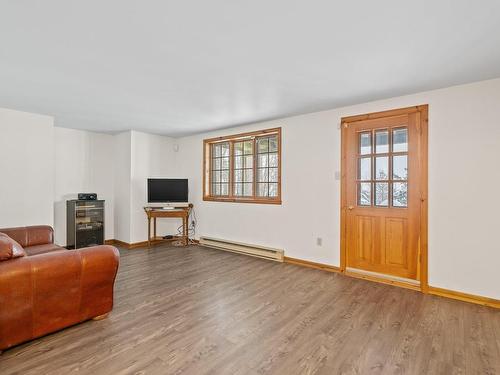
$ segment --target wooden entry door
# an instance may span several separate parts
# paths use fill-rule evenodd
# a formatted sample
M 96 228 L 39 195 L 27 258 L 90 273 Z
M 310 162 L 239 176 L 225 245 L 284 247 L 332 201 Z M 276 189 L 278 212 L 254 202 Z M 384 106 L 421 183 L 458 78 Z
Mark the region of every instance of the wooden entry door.
M 341 268 L 350 268 L 403 278 L 417 280 L 427 277 L 426 248 L 426 234 L 427 134 L 427 105 L 379 113 L 345 118 L 342 122 L 342 144 L 343 148 L 342 173 L 342 208 L 343 254 Z

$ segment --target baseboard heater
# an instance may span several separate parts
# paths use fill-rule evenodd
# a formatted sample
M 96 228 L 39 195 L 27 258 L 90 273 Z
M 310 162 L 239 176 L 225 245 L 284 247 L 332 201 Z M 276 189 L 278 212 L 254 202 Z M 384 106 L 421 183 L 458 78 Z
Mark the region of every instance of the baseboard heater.
M 271 260 L 280 262 L 284 262 L 284 250 L 271 248 L 255 245 L 247 244 L 231 241 L 206 237 L 200 237 L 200 245 L 208 247 L 247 255 Z

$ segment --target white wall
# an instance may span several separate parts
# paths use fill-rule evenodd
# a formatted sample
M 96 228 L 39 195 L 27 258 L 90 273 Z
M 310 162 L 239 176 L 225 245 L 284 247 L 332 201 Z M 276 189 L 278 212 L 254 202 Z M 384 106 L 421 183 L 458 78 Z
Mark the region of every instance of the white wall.
M 115 221 L 114 232 L 115 238 L 130 244 L 131 234 L 131 134 L 130 130 L 129 132 L 119 133 L 113 137 L 113 153 L 112 157 L 114 162 L 113 174 L 114 182 L 114 209 Z
M 55 127 L 54 132 L 55 146 L 55 174 L 54 197 L 54 226 L 56 243 L 66 246 L 66 201 L 70 199 L 76 199 L 79 192 L 90 192 L 97 193 L 99 199 L 105 199 L 105 239 L 114 239 L 113 174 L 113 158 L 109 156 L 113 150 L 113 136 L 105 134 Z
M 115 239 L 130 243 L 142 242 L 147 240 L 147 219 L 143 208 L 147 205 L 147 177 L 175 177 L 174 171 L 173 138 L 133 131 L 116 134 L 113 138 L 114 150 L 114 187 L 115 219 Z M 158 220 L 158 235 L 175 234 L 177 227 L 181 224 L 176 220 Z
M 147 178 L 151 177 L 166 178 L 171 178 L 176 177 L 174 174 L 174 157 L 173 144 L 174 142 L 172 138 L 133 131 L 131 141 L 131 235 L 130 242 L 134 243 L 147 240 L 147 222 L 145 213 L 143 208 L 148 205 L 147 200 Z M 157 219 L 157 235 L 175 234 L 177 227 L 182 223 L 176 219 Z
M 0 227 L 7 227 L 42 224 L 53 225 L 53 210 L 52 201 L 54 181 L 54 169 L 53 164 L 54 152 L 53 121 L 52 117 L 0 108 Z
M 497 190 L 500 185 L 500 79 L 482 82 L 299 116 L 178 139 L 180 149 L 176 157 L 176 168 L 190 179 L 190 200 L 194 203 L 198 219 L 197 236 L 204 235 L 283 248 L 287 256 L 339 266 L 340 260 L 340 181 L 335 180 L 335 171 L 340 170 L 340 133 L 339 126 L 341 117 L 429 103 L 429 283 L 433 286 L 500 299 L 498 268 L 500 261 L 500 243 L 497 238 L 498 226 L 497 214 L 500 210 L 500 201 Z M 282 127 L 283 146 L 282 175 L 282 206 L 202 201 L 202 140 L 205 138 L 279 126 Z M 323 237 L 323 246 L 316 246 L 316 237 Z

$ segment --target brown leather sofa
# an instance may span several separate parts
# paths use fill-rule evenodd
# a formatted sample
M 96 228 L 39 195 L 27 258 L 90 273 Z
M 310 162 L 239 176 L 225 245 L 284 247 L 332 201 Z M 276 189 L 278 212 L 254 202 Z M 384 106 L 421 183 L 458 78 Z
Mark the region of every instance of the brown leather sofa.
M 119 262 L 119 252 L 115 247 L 103 245 L 75 250 L 67 250 L 54 244 L 53 229 L 49 226 L 34 226 L 28 227 L 0 229 L 0 351 L 21 343 L 87 320 L 104 318 L 113 308 L 113 288 Z

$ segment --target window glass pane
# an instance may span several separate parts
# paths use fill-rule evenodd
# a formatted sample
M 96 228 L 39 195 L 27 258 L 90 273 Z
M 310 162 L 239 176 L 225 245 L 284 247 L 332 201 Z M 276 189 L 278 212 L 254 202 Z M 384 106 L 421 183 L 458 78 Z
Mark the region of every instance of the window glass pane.
M 221 159 L 219 158 L 215 158 L 217 159 L 213 159 L 213 170 L 220 170 L 221 168 Z
M 360 143 L 359 153 L 363 155 L 367 154 L 371 154 L 371 133 L 369 132 L 367 133 L 360 133 L 359 138 L 359 145 Z
M 251 155 L 249 156 L 244 156 L 245 163 L 244 168 L 253 168 L 253 156 Z
M 243 143 L 241 142 L 236 142 L 238 143 L 234 143 L 234 154 L 237 155 L 242 155 L 243 153 Z
M 229 170 L 223 170 L 225 171 L 221 171 L 221 182 L 224 182 L 228 183 L 229 181 Z
M 221 185 L 219 184 L 215 184 L 214 187 L 214 195 L 221 195 Z
M 269 141 L 267 137 L 265 138 L 259 138 L 257 139 L 257 143 L 258 153 L 267 153 L 269 150 Z
M 252 190 L 253 186 L 251 183 L 246 183 L 244 184 L 243 185 L 243 195 L 246 196 L 252 196 L 253 194 Z
M 378 180 L 388 180 L 389 178 L 389 158 L 386 156 L 382 157 L 376 157 L 375 166 L 375 179 Z
M 378 206 L 388 206 L 389 204 L 389 184 L 387 183 L 375 183 L 375 205 Z
M 276 136 L 271 136 L 273 137 L 269 137 L 269 152 L 277 152 L 278 150 L 278 137 Z
M 269 191 L 268 183 L 258 183 L 258 196 L 263 197 L 269 196 L 268 195 L 268 189 Z
M 213 144 L 213 157 L 220 157 L 221 155 L 221 149 L 219 144 L 215 144 L 214 146 Z
M 227 142 L 221 144 L 221 156 L 225 156 L 223 157 L 229 156 L 229 143 Z
M 394 129 L 393 132 L 393 152 L 404 152 L 408 151 L 408 135 L 407 130 L 406 128 L 402 128 L 400 129 Z
M 221 185 L 221 195 L 228 195 L 228 189 L 229 191 L 228 187 L 229 187 L 228 183 L 224 183 L 222 184 Z
M 221 159 L 221 169 L 229 169 L 229 157 L 225 157 Z
M 278 169 L 276 168 L 270 168 L 269 171 L 269 182 L 278 182 Z
M 267 182 L 268 180 L 268 173 L 269 169 L 265 168 L 260 168 L 262 169 L 258 169 L 257 177 L 259 182 Z
M 234 181 L 237 182 L 242 182 L 243 180 L 243 171 L 241 170 L 235 170 L 234 173 Z
M 235 156 L 237 157 L 234 157 L 234 167 L 235 169 L 239 169 L 243 168 L 243 157 L 239 156 Z
M 382 131 L 376 131 L 375 133 L 376 145 L 376 153 L 388 153 L 389 151 L 389 133 L 386 129 Z
M 220 171 L 213 171 L 212 176 L 212 180 L 215 184 L 215 182 L 219 182 L 220 180 Z
M 261 167 L 268 167 L 268 154 L 262 154 L 258 155 L 258 166 Z
M 362 206 L 370 206 L 371 204 L 371 183 L 359 183 L 358 186 L 358 204 Z
M 372 158 L 370 157 L 366 157 L 364 158 L 360 158 L 359 161 L 359 165 L 358 178 L 361 180 L 371 180 L 371 162 Z
M 253 153 L 253 141 L 245 141 L 244 144 L 244 154 L 248 155 Z
M 271 153 L 273 154 L 269 154 L 269 166 L 272 167 L 278 167 L 278 154 L 276 153 Z
M 278 195 L 278 184 L 276 183 L 270 183 L 269 186 L 269 196 L 272 197 L 277 197 Z
M 243 184 L 241 183 L 235 183 L 233 187 L 233 191 L 234 195 L 238 196 L 242 196 L 243 194 Z
M 395 207 L 407 207 L 408 203 L 408 194 L 407 183 L 405 182 L 400 182 L 396 183 L 393 183 L 392 201 L 392 205 Z
M 253 169 L 247 169 L 245 170 L 244 171 L 244 181 L 247 182 L 252 182 L 253 180 Z
M 408 156 L 406 155 L 396 155 L 394 156 L 393 157 L 393 179 L 396 180 L 406 180 L 408 177 L 407 160 Z

